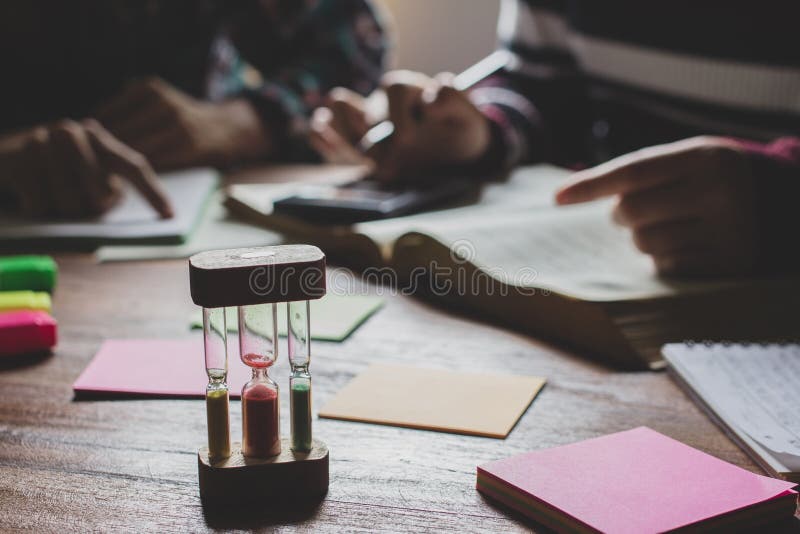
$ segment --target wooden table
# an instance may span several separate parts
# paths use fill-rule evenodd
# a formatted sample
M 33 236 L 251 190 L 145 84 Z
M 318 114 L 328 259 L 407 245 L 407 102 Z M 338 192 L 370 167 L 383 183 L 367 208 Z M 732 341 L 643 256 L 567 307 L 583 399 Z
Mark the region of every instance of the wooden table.
M 187 318 L 194 308 L 189 297 L 187 267 L 184 261 L 96 264 L 89 255 L 58 255 L 61 274 L 53 308 L 60 325 L 60 341 L 54 356 L 35 362 L 9 362 L 0 372 L 0 530 L 59 531 L 198 531 L 219 528 L 279 527 L 283 529 L 424 531 L 445 529 L 463 531 L 520 531 L 536 527 L 519 516 L 491 505 L 474 490 L 476 464 L 533 449 L 564 444 L 644 424 L 704 451 L 754 471 L 759 469 L 662 373 L 621 373 L 515 333 L 455 316 L 408 297 L 387 297 L 387 305 L 344 343 L 314 343 L 312 364 L 317 408 L 371 362 L 399 362 L 467 371 L 530 374 L 548 377 L 548 384 L 506 440 L 501 440 L 329 420 L 315 420 L 315 430 L 331 449 L 331 485 L 326 499 L 319 505 L 270 512 L 263 509 L 217 514 L 205 512 L 198 497 L 196 449 L 205 442 L 205 410 L 203 400 L 74 401 L 71 385 L 105 338 L 187 336 Z M 232 403 L 233 436 L 240 427 L 239 402 Z M 285 357 L 276 376 L 287 377 Z M 288 409 L 283 410 L 282 428 L 288 429 Z

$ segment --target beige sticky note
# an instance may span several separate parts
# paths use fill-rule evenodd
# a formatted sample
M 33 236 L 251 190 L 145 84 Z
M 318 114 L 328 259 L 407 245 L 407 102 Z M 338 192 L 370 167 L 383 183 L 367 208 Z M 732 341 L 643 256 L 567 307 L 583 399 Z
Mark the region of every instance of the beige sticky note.
M 320 417 L 391 425 L 499 438 L 505 438 L 546 382 L 541 377 L 477 373 L 468 373 L 395 365 L 375 364 L 349 382 L 319 413 Z

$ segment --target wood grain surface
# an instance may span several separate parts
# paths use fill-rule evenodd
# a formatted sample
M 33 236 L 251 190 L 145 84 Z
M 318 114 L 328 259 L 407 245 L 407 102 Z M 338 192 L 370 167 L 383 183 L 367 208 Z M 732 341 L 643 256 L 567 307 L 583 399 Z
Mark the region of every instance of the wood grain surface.
M 331 531 L 422 531 L 497 532 L 539 530 L 534 523 L 490 503 L 474 490 L 477 464 L 522 452 L 567 443 L 644 425 L 754 472 L 760 470 L 662 373 L 628 373 L 615 371 L 527 337 L 446 313 L 412 298 L 387 295 L 387 305 L 343 343 L 313 342 L 314 413 L 354 376 L 373 362 L 400 363 L 465 371 L 525 374 L 548 377 L 548 384 L 505 440 L 321 419 L 314 419 L 314 434 L 330 448 L 330 492 L 322 502 L 308 505 L 271 507 L 267 503 L 247 509 L 203 510 L 198 493 L 197 451 L 206 440 L 204 400 L 74 400 L 71 385 L 105 338 L 190 336 L 187 319 L 194 308 L 189 295 L 187 262 L 181 261 L 96 264 L 90 255 L 57 255 L 61 274 L 54 300 L 54 313 L 59 322 L 60 343 L 51 358 L 3 361 L 0 374 L 0 529 L 42 532 L 103 531 L 201 531 L 232 528 Z M 284 352 L 271 375 L 282 385 L 282 430 L 288 431 L 288 367 Z M 231 403 L 232 439 L 240 439 L 241 414 L 239 401 Z M 197 354 L 197 366 L 203 365 L 203 354 Z

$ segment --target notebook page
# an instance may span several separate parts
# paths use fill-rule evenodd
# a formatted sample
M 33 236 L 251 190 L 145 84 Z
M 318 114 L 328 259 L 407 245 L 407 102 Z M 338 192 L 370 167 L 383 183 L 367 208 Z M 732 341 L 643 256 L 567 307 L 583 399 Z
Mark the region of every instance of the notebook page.
M 186 235 L 191 231 L 218 180 L 216 171 L 209 169 L 190 169 L 163 175 L 162 184 L 165 193 L 172 202 L 175 213 L 172 219 L 161 219 L 140 193 L 136 192 L 130 184 L 123 182 L 125 193 L 119 203 L 106 213 L 98 217 L 75 220 L 35 220 L 9 215 L 0 215 L 0 239 L 55 239 L 62 238 L 96 240 L 152 239 L 163 238 L 174 240 Z
M 771 453 L 789 469 L 794 472 L 800 471 L 800 413 L 797 409 L 800 404 L 800 345 L 697 345 L 689 348 L 681 345 L 669 345 L 665 350 L 665 356 L 687 379 L 699 394 L 726 423 L 739 429 Z
M 196 229 L 184 244 L 176 245 L 111 245 L 100 247 L 95 253 L 100 262 L 180 258 L 186 258 L 201 251 L 223 248 L 235 248 L 274 245 L 282 243 L 282 236 L 272 231 L 231 218 L 222 204 L 225 195 L 219 192 L 213 195 L 206 211 L 202 215 Z

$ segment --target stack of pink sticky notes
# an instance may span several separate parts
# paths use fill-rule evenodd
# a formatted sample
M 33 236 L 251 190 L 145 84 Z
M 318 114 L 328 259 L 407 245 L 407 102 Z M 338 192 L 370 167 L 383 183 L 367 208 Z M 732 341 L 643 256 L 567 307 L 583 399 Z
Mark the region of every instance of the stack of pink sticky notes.
M 797 493 L 791 489 L 796 484 L 755 474 L 699 451 L 645 427 L 630 430 L 564 446 L 527 453 L 478 466 L 477 490 L 559 532 L 651 533 L 676 530 L 739 531 L 781 521 L 791 521 L 797 506 Z
M 203 397 L 208 380 L 205 372 L 203 338 L 198 336 L 193 338 L 178 340 L 140 339 L 121 339 L 105 341 L 92 361 L 73 384 L 73 390 L 77 396 L 92 396 L 113 397 L 126 396 L 189 397 Z M 237 358 L 229 358 L 228 382 L 232 397 L 238 396 L 242 386 L 249 380 L 252 371 Z M 229 354 L 239 354 L 232 343 L 229 347 Z

